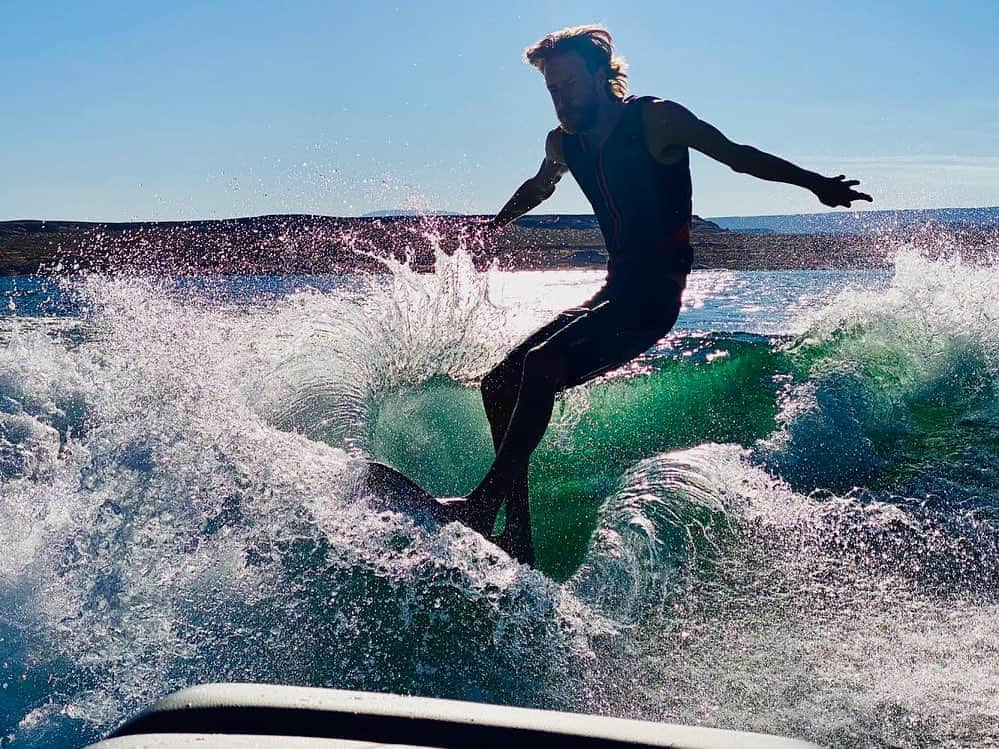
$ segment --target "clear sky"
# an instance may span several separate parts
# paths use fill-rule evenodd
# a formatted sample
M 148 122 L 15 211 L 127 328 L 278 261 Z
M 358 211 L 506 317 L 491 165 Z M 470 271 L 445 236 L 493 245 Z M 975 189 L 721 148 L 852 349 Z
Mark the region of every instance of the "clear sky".
M 944 2 L 875 0 L 731 2 L 618 1 L 392 2 L 75 2 L 47 3 L 0 0 L 0 220 L 28 218 L 115 220 L 205 218 L 285 212 L 352 215 L 399 206 L 493 214 L 542 160 L 544 135 L 556 120 L 540 75 L 522 61 L 522 50 L 548 31 L 579 23 L 604 22 L 631 66 L 631 91 L 678 100 L 734 139 L 784 156 L 816 171 L 859 178 L 879 209 L 999 205 L 999 4 L 994 0 Z M 757 181 L 697 156 L 693 161 L 696 212 L 704 216 L 772 214 L 823 210 L 808 192 Z M 589 212 L 580 190 L 567 178 L 539 212 Z

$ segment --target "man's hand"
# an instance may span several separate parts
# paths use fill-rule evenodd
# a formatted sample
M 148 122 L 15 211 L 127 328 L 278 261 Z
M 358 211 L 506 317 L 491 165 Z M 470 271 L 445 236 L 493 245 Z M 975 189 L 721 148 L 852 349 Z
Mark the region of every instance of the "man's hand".
M 812 190 L 823 204 L 832 207 L 851 207 L 851 201 L 864 200 L 872 202 L 871 196 L 852 189 L 859 184 L 859 180 L 847 180 L 843 174 L 833 178 L 823 178 Z
M 491 239 L 505 228 L 506 224 L 497 222 L 496 217 L 490 218 L 478 218 L 474 219 L 467 224 L 465 230 L 471 243 L 476 245 L 481 246 Z
M 497 216 L 487 219 L 480 219 L 475 222 L 474 225 L 477 229 L 486 235 L 489 236 L 499 232 L 506 228 L 508 224 L 497 221 Z
M 486 250 L 491 248 L 495 236 L 504 229 L 506 225 L 496 221 L 496 217 L 490 218 L 476 218 L 468 219 L 459 226 L 459 246 L 463 247 L 477 259 L 485 257 Z

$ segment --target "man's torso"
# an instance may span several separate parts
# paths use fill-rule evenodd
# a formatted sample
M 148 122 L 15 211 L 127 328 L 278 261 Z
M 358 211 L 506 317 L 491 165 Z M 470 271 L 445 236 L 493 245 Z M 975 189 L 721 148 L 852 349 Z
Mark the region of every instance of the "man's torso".
M 555 131 L 564 161 L 592 205 L 601 229 L 609 255 L 608 281 L 635 279 L 663 273 L 682 279 L 689 272 L 692 258 L 689 242 L 689 230 L 691 214 L 691 187 L 688 150 L 684 147 L 659 148 L 654 156 L 650 148 L 641 109 L 655 99 L 628 97 L 615 127 L 601 145 L 595 147 L 582 135 Z

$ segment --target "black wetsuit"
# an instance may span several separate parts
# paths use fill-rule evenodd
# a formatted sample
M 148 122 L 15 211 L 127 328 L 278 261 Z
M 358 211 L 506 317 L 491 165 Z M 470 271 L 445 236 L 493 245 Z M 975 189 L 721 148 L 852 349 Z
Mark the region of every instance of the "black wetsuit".
M 528 351 L 541 344 L 565 364 L 557 389 L 572 387 L 620 366 L 650 348 L 672 328 L 680 311 L 682 288 L 671 276 L 688 274 L 693 259 L 690 244 L 691 192 L 688 149 L 679 147 L 668 164 L 652 158 L 645 140 L 642 107 L 652 97 L 627 97 L 617 125 L 598 150 L 587 145 L 582 135 L 562 133 L 563 151 L 567 166 L 591 203 L 602 232 L 609 257 L 607 280 L 597 294 L 578 307 L 567 309 L 516 347 L 499 366 L 515 378 Z

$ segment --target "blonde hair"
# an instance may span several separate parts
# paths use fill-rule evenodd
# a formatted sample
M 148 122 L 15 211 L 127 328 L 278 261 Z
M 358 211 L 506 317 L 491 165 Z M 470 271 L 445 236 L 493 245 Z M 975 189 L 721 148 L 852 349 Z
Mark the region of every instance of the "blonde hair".
M 614 55 L 612 37 L 609 31 L 601 25 L 593 24 L 565 28 L 547 35 L 530 47 L 525 50 L 524 57 L 526 61 L 543 73 L 547 61 L 556 55 L 575 51 L 584 61 L 589 71 L 595 72 L 603 68 L 607 69 L 609 91 L 612 96 L 619 99 L 624 98 L 627 93 L 627 64 L 623 58 Z

